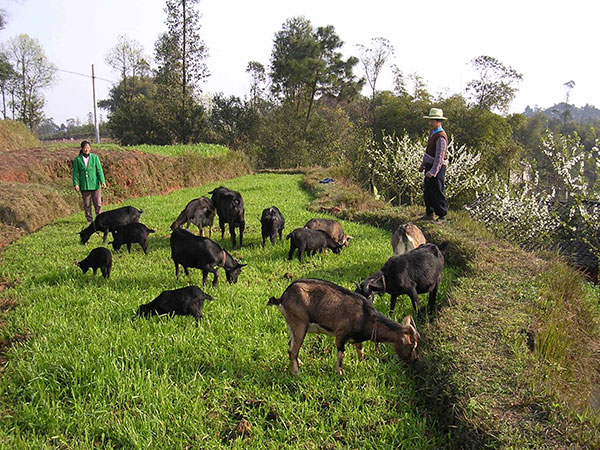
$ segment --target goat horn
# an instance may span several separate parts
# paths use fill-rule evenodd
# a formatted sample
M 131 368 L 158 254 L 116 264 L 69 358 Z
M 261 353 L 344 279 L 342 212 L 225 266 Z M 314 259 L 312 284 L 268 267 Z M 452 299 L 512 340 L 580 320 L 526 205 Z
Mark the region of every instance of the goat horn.
M 416 324 L 412 316 L 413 315 L 409 316 L 410 318 L 410 322 L 411 326 L 415 329 L 416 332 Z

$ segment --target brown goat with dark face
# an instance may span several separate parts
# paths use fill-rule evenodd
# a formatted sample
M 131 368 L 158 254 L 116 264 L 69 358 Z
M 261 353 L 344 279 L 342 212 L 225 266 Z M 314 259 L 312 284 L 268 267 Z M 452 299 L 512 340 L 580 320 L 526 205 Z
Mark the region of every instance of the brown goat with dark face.
M 367 340 L 392 343 L 396 352 L 401 359 L 411 362 L 416 359 L 416 350 L 420 336 L 411 316 L 406 316 L 401 324 L 390 319 L 377 311 L 369 300 L 358 294 L 328 281 L 316 279 L 301 279 L 295 281 L 288 287 L 280 298 L 271 297 L 267 305 L 277 305 L 286 320 L 290 334 L 289 354 L 291 375 L 298 374 L 300 362 L 298 354 L 307 332 L 322 333 L 335 336 L 337 351 L 336 371 L 340 376 L 343 372 L 342 363 L 345 354 L 345 343 L 350 342 L 356 344 L 359 359 L 363 358 L 362 343 Z

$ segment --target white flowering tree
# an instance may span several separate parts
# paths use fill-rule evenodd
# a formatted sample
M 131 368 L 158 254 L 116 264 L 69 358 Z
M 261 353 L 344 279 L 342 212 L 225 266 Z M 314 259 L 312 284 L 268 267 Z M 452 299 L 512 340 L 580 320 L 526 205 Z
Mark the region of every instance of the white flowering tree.
M 552 169 L 559 181 L 558 185 L 553 186 L 550 195 L 554 205 L 553 212 L 557 219 L 572 238 L 583 241 L 599 261 L 600 259 L 600 195 L 597 184 L 597 176 L 600 172 L 600 152 L 597 145 L 587 152 L 577 136 L 571 137 L 547 133 L 542 142 L 542 150 L 550 161 Z M 593 172 L 594 176 L 586 176 L 586 167 L 588 172 Z
M 597 260 L 600 260 L 600 198 L 596 183 L 596 175 L 600 173 L 600 152 L 597 146 L 590 152 L 586 152 L 578 137 L 566 137 L 548 132 L 542 141 L 542 149 L 550 163 L 550 179 L 542 186 L 537 173 L 533 172 L 532 180 L 520 186 L 511 186 L 494 181 L 478 199 L 466 207 L 472 216 L 500 235 L 527 247 L 549 246 L 560 241 L 582 241 Z
M 500 236 L 517 243 L 527 248 L 547 247 L 553 242 L 555 233 L 559 226 L 556 216 L 551 212 L 547 194 L 538 192 L 534 189 L 539 180 L 536 174 L 531 182 L 519 187 L 512 187 L 505 183 L 501 183 L 497 178 L 488 185 L 487 191 L 466 207 L 472 217 L 481 222 Z
M 402 203 L 402 198 L 406 198 L 411 205 L 422 191 L 423 175 L 417 171 L 422 161 L 423 148 L 420 142 L 411 140 L 409 136 L 405 134 L 401 139 L 395 136 L 385 135 L 381 146 L 374 139 L 368 143 L 366 150 L 368 157 L 368 165 L 373 175 L 372 183 L 387 200 L 397 199 L 398 203 Z
M 425 139 L 413 140 L 407 135 L 400 137 L 385 135 L 381 146 L 373 140 L 366 147 L 368 165 L 373 175 L 372 183 L 383 195 L 388 200 L 398 199 L 399 204 L 404 200 L 411 204 L 422 197 L 424 176 L 418 169 L 422 162 L 424 151 L 427 143 Z M 446 195 L 449 202 L 468 191 L 475 191 L 481 187 L 485 181 L 478 168 L 480 156 L 472 153 L 464 146 L 455 150 L 451 141 L 448 149 L 451 160 L 446 173 Z

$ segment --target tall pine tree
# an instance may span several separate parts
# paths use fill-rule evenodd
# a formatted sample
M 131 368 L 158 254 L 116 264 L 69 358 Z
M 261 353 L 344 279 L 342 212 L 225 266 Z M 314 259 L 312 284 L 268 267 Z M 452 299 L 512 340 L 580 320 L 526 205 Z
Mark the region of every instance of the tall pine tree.
M 166 0 L 165 11 L 167 15 L 166 21 L 167 31 L 161 35 L 155 45 L 156 61 L 158 65 L 156 72 L 156 81 L 159 91 L 158 99 L 162 102 L 164 111 L 168 115 L 167 122 L 175 139 L 179 142 L 186 143 L 190 142 L 196 129 L 202 118 L 202 108 L 197 99 L 202 81 L 209 76 L 209 71 L 204 61 L 208 55 L 207 49 L 200 36 L 200 15 L 196 7 L 198 0 Z

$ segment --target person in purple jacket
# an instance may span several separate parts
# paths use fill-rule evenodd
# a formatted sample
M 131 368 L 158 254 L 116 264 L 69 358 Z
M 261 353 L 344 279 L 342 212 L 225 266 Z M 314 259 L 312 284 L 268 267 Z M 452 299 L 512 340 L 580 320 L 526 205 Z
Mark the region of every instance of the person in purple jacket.
M 101 188 L 106 188 L 105 178 L 100 161 L 97 155 L 91 153 L 91 144 L 87 141 L 81 142 L 81 149 L 79 155 L 74 159 L 73 166 L 73 185 L 76 191 L 81 193 L 83 201 L 85 216 L 88 223 L 93 222 L 92 211 L 92 203 L 93 203 L 96 215 L 100 214 L 102 211 Z
M 434 212 L 438 217 L 436 221 L 440 222 L 444 222 L 448 209 L 448 204 L 444 193 L 445 189 L 445 176 L 448 163 L 448 137 L 442 126 L 443 120 L 445 120 L 442 109 L 436 108 L 431 108 L 429 114 L 423 117 L 429 120 L 429 126 L 431 130 L 423 160 L 419 170 L 425 172 L 424 189 L 424 200 L 426 208 L 426 212 L 422 219 L 427 220 L 434 220 Z

